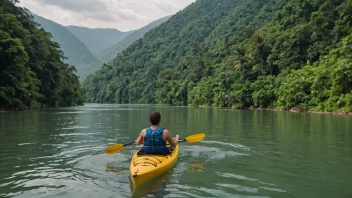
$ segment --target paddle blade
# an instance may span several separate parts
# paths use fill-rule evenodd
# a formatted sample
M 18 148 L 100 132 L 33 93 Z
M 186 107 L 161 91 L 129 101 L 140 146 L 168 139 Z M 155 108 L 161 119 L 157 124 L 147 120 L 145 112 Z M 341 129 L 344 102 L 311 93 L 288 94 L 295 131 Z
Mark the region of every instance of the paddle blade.
M 201 133 L 197 134 L 189 136 L 185 139 L 186 141 L 191 143 L 198 142 L 204 139 L 205 137 L 205 133 Z
M 116 144 L 111 146 L 110 146 L 106 148 L 106 152 L 107 154 L 111 154 L 121 151 L 124 146 L 124 144 Z

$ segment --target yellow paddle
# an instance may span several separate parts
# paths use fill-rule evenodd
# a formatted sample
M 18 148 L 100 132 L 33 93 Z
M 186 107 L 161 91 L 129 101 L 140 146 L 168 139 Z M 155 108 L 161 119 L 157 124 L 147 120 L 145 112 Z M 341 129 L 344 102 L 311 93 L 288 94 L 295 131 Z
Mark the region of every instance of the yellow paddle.
M 190 143 L 193 143 L 198 142 L 204 139 L 205 137 L 205 133 L 199 133 L 197 134 L 196 134 L 189 136 L 185 139 L 180 141 L 181 142 L 186 141 Z
M 124 148 L 123 147 L 134 144 L 136 143 L 134 142 L 127 144 L 117 144 L 110 146 L 106 148 L 106 153 L 108 154 L 112 154 L 120 151 Z
M 117 144 L 110 146 L 106 148 L 106 153 L 108 154 L 112 154 L 120 151 L 124 148 L 123 147 L 134 144 L 136 143 L 134 142 L 127 144 Z M 196 134 L 189 136 L 183 140 L 178 141 L 180 142 L 184 142 L 185 141 L 191 143 L 199 142 L 205 138 L 205 133 L 200 133 Z

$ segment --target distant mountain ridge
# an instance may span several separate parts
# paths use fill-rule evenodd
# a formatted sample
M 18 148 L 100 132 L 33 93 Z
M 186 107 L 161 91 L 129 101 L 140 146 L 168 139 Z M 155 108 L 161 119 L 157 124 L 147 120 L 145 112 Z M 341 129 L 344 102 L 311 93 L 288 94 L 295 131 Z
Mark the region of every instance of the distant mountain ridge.
M 83 42 L 94 56 L 97 56 L 98 53 L 107 48 L 112 46 L 112 45 L 117 43 L 133 32 L 134 31 L 123 32 L 116 29 L 110 28 L 91 28 L 75 26 L 66 26 L 67 29 L 76 36 L 79 40 Z
M 114 45 L 103 50 L 95 56 L 101 61 L 104 62 L 108 62 L 115 58 L 117 54 L 121 52 L 127 48 L 134 42 L 139 39 L 143 37 L 145 33 L 167 21 L 171 16 L 167 16 L 159 19 L 135 31 L 127 36 L 119 42 Z
M 83 79 L 98 68 L 97 66 L 101 66 L 102 63 L 98 60 L 95 57 L 88 49 L 83 42 L 80 41 L 74 34 L 69 31 L 63 26 L 59 24 L 32 13 L 33 17 L 34 17 L 34 21 L 41 25 L 44 30 L 51 33 L 54 41 L 60 44 L 60 47 L 63 51 L 65 55 L 68 59 L 64 61 L 75 66 L 77 70 L 77 75 Z
M 101 68 L 103 62 L 108 62 L 114 59 L 117 55 L 119 53 L 128 47 L 134 42 L 144 36 L 144 34 L 168 20 L 170 16 L 165 17 L 155 21 L 140 29 L 126 32 L 122 32 L 116 29 L 110 28 L 94 28 L 96 29 L 74 26 L 63 26 L 55 22 L 32 13 L 35 21 L 42 26 L 44 30 L 51 33 L 54 41 L 60 44 L 60 47 L 68 59 L 64 61 L 75 66 L 77 70 L 77 74 L 80 78 L 80 80 L 85 80 L 87 76 L 88 76 Z

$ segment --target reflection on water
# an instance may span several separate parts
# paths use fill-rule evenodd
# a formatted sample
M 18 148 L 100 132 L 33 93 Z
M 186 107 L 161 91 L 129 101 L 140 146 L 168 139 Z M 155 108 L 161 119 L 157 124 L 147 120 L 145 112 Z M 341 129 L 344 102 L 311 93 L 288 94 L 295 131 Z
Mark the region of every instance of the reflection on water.
M 165 190 L 165 185 L 166 181 L 170 178 L 170 176 L 172 173 L 172 171 L 170 171 L 166 173 L 149 181 L 142 185 L 136 188 L 134 188 L 132 183 L 130 183 L 130 186 L 132 197 L 144 197 L 148 195 L 148 197 L 161 197 L 167 194 Z
M 79 107 L 20 112 L 8 112 L 0 114 L 0 197 L 351 197 L 352 176 L 352 117 L 342 116 L 307 114 L 296 114 L 284 112 L 245 111 L 180 107 L 168 107 L 156 105 L 100 105 L 90 104 L 83 107 Z M 129 178 L 129 164 L 132 156 L 140 147 L 132 146 L 126 147 L 118 153 L 107 155 L 104 150 L 108 145 L 132 142 L 136 138 L 141 129 L 149 126 L 148 117 L 153 109 L 161 112 L 164 127 L 170 130 L 172 134 L 178 134 L 183 137 L 204 131 L 208 136 L 200 143 L 181 143 L 179 160 L 171 171 L 149 182 L 137 189 L 131 189 L 132 184 Z
M 120 172 L 117 168 L 112 166 L 108 164 L 107 163 L 105 171 L 108 172 L 118 174 L 120 174 Z
M 202 165 L 204 164 L 191 164 L 191 168 L 194 169 L 198 169 L 205 170 L 204 166 Z

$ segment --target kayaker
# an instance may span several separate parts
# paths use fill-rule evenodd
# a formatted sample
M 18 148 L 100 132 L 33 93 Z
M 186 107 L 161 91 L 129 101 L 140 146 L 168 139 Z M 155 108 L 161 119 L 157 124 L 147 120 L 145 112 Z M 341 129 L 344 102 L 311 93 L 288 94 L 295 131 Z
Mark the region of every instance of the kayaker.
M 176 135 L 175 139 L 173 139 L 171 134 L 167 129 L 161 128 L 160 127 L 161 116 L 159 112 L 152 112 L 149 117 L 149 119 L 152 125 L 149 128 L 143 129 L 138 137 L 135 141 L 136 145 L 139 145 L 143 144 L 143 148 L 141 149 L 142 153 L 147 154 L 161 154 L 165 155 L 170 153 L 170 149 L 166 146 L 166 142 L 170 142 L 169 143 L 172 147 L 176 147 L 177 144 L 179 140 L 179 135 Z

